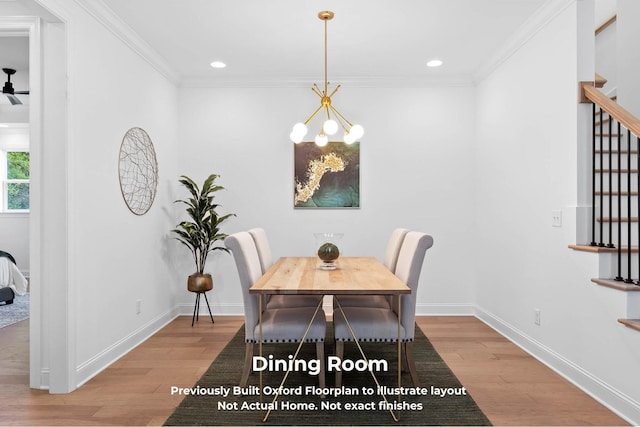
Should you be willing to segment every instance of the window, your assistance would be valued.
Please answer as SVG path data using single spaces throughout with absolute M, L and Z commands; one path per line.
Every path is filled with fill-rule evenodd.
M 3 189 L 3 212 L 25 212 L 29 210 L 29 152 L 25 151 L 7 151 L 2 152 L 4 158 L 2 162 Z

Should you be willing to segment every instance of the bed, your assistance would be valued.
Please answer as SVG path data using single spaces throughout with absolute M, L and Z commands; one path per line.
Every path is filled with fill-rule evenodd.
M 4 302 L 5 305 L 12 304 L 16 295 L 24 295 L 27 291 L 28 282 L 24 276 L 17 267 L 15 263 L 15 259 L 8 253 L 0 250 L 0 303 Z

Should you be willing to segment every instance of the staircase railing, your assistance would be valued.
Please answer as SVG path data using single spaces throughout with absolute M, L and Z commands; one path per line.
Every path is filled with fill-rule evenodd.
M 640 165 L 640 120 L 596 88 L 592 82 L 583 82 L 581 86 L 582 90 L 582 102 L 592 103 L 592 171 L 591 178 L 592 200 L 591 237 L 590 245 L 617 251 L 617 274 L 614 280 L 640 285 L 640 260 L 636 259 L 638 279 L 634 280 L 632 276 L 633 261 L 632 253 L 638 251 L 637 246 L 633 248 L 633 241 L 640 242 L 640 223 L 637 227 L 636 235 L 632 236 L 632 225 L 639 222 L 640 202 L 640 174 L 637 169 Z M 622 261 L 626 256 L 626 277 L 623 277 Z M 632 168 L 632 156 L 637 158 L 636 169 Z M 608 216 L 604 215 L 606 206 Z M 617 224 L 616 233 L 613 225 Z M 626 157 L 625 163 L 622 156 Z

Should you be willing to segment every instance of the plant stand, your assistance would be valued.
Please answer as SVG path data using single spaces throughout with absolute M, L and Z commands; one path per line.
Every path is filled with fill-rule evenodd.
M 192 319 L 192 328 L 194 324 L 194 322 L 198 322 L 199 318 L 200 300 L 201 295 L 204 295 L 205 299 L 209 312 L 212 323 L 215 323 L 212 314 L 208 300 L 206 295 L 206 291 L 195 291 L 196 295 L 196 299 L 193 316 Z

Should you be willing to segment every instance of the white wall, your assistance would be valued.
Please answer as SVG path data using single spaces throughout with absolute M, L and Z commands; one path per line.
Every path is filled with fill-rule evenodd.
M 0 215 L 0 240 L 2 241 L 1 250 L 8 252 L 16 259 L 16 264 L 23 274 L 28 274 L 29 270 L 29 213 L 11 213 Z
M 293 208 L 293 143 L 287 138 L 292 125 L 308 116 L 317 106 L 317 99 L 306 87 L 284 88 L 183 88 L 180 94 L 180 121 L 179 174 L 185 174 L 201 182 L 210 173 L 218 173 L 227 190 L 219 195 L 222 213 L 232 212 L 238 214 L 223 230 L 228 233 L 259 226 L 266 228 L 275 258 L 287 255 L 313 255 L 314 232 L 339 232 L 345 234 L 341 246 L 344 254 L 375 256 L 382 259 L 387 240 L 394 227 L 405 227 L 433 234 L 435 243 L 426 258 L 418 299 L 420 313 L 470 313 L 474 286 L 472 241 L 474 200 L 474 89 L 470 87 L 417 88 L 362 88 L 344 84 L 339 94 L 334 97 L 335 106 L 351 120 L 362 124 L 366 131 L 361 143 L 361 208 L 342 210 L 297 210 Z M 207 269 L 214 271 L 214 290 L 211 297 L 218 310 L 229 313 L 243 313 L 236 268 L 231 256 L 217 253 Z M 192 271 L 186 252 L 176 245 L 174 258 L 182 260 L 175 280 L 185 281 L 186 275 Z M 185 306 L 192 304 L 192 296 L 184 295 Z
M 636 0 L 618 0 L 617 40 L 618 84 L 618 103 L 637 117 L 640 117 L 640 80 L 638 76 L 638 69 L 640 69 L 640 29 L 638 25 L 638 17 L 640 17 L 640 3 Z
M 578 154 L 579 134 L 576 123 L 583 123 L 583 107 L 577 104 L 578 81 L 585 79 L 577 64 L 585 62 L 576 56 L 577 34 L 589 36 L 579 24 L 585 2 L 571 2 L 568 7 L 479 85 L 477 96 L 477 233 L 475 237 L 477 252 L 477 303 L 480 317 L 608 404 L 617 406 L 616 410 L 637 423 L 640 419 L 640 396 L 636 379 L 640 377 L 640 342 L 636 333 L 616 323 L 625 314 L 617 310 L 610 291 L 591 284 L 590 279 L 598 274 L 598 260 L 594 255 L 570 251 L 566 245 L 576 242 L 576 223 Z M 551 214 L 555 209 L 563 212 L 563 228 L 551 227 Z M 534 311 L 541 309 L 541 326 L 534 325 Z
M 618 22 L 616 21 L 601 32 L 595 38 L 595 61 L 596 72 L 606 78 L 607 82 L 602 89 L 604 93 L 611 95 L 615 95 L 618 84 L 618 72 L 617 65 L 618 61 L 617 34 L 617 30 Z M 595 2 L 595 28 L 597 28 L 617 13 L 617 0 L 599 0 Z
M 594 20 L 596 28 L 603 24 L 613 16 L 616 15 L 617 7 L 617 0 L 596 0 L 594 6 Z
M 43 152 L 44 207 L 50 210 L 57 195 L 63 201 L 53 213 L 67 232 L 56 242 L 44 242 L 43 255 L 45 266 L 51 254 L 69 250 L 66 265 L 58 266 L 62 273 L 54 280 L 44 274 L 40 284 L 45 308 L 48 296 L 68 296 L 56 310 L 48 306 L 43 315 L 42 367 L 44 371 L 66 362 L 57 359 L 66 358 L 71 362 L 70 388 L 80 385 L 174 317 L 177 288 L 168 279 L 164 233 L 170 226 L 166 208 L 172 204 L 167 183 L 174 170 L 174 153 L 177 131 L 177 88 L 148 62 L 76 2 L 43 1 L 66 22 L 66 45 L 60 55 L 66 56 L 66 70 L 56 70 L 68 75 L 67 110 L 61 117 L 67 120 L 67 134 L 62 140 L 46 134 Z M 124 203 L 119 186 L 118 169 L 118 153 L 122 139 L 127 130 L 135 126 L 142 127 L 148 132 L 154 144 L 159 165 L 159 183 L 155 202 L 147 214 L 140 216 L 133 215 Z M 68 355 L 54 344 L 58 330 L 63 330 L 70 346 Z M 44 92 L 60 100 L 59 86 L 47 87 L 49 72 L 45 75 Z M 136 300 L 142 300 L 142 312 L 136 315 Z M 69 315 L 61 319 L 56 313 L 64 311 L 67 304 Z M 68 181 L 54 185 L 46 177 Z M 52 232 L 48 222 L 43 225 L 43 233 Z M 45 46 L 45 58 L 53 53 Z M 57 392 L 65 392 L 64 387 L 57 386 Z
M 70 74 L 73 83 L 70 89 L 72 126 L 70 165 L 75 180 L 70 183 L 71 203 L 71 240 L 73 261 L 71 275 L 72 285 L 76 286 L 77 364 L 92 363 L 92 359 L 157 318 L 169 316 L 174 306 L 175 288 L 167 279 L 168 273 L 164 255 L 163 231 L 169 226 L 165 209 L 171 205 L 167 183 L 174 169 L 173 147 L 176 141 L 177 109 L 177 89 L 147 63 L 93 19 L 78 15 L 70 29 Z M 123 201 L 118 181 L 118 153 L 122 139 L 127 130 L 136 125 L 145 129 L 154 143 L 159 166 L 159 186 L 154 206 L 143 216 L 132 215 Z M 142 299 L 142 314 L 136 315 L 136 299 Z

